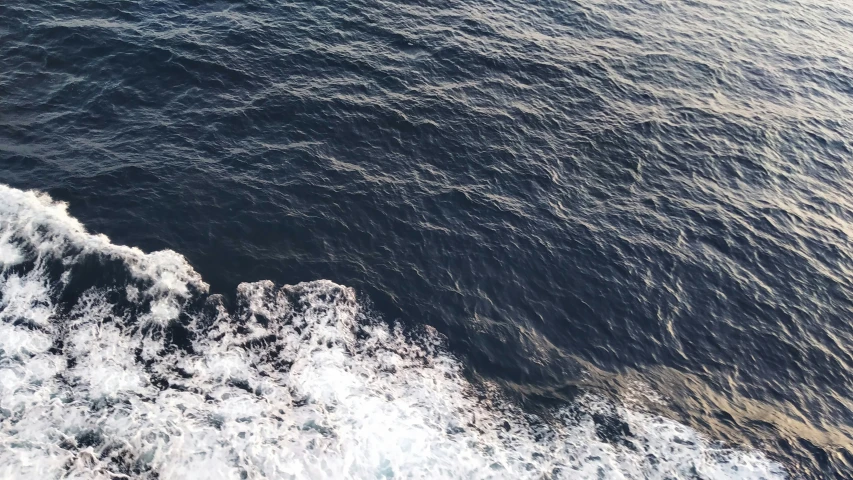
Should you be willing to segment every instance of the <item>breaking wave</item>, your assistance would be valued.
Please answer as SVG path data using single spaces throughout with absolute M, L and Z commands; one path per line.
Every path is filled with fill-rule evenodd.
M 10 478 L 486 478 L 784 478 L 784 469 L 759 452 L 726 448 L 677 422 L 588 394 L 546 420 L 523 412 L 485 386 L 475 387 L 464 379 L 460 363 L 442 349 L 441 337 L 427 328 L 416 336 L 365 315 L 352 289 L 325 280 L 280 287 L 268 281 L 240 284 L 234 305 L 215 295 L 181 255 L 168 250 L 146 254 L 139 249 L 114 245 L 104 235 L 93 235 L 67 213 L 65 205 L 37 192 L 26 192 L 0 185 L 0 477 Z M 621 433 L 617 441 L 601 435 L 601 415 Z

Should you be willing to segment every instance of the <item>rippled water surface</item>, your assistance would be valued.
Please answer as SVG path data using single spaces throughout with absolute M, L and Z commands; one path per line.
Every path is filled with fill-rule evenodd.
M 0 477 L 111 478 L 115 474 L 156 478 L 521 478 L 853 478 L 853 142 L 853 5 L 845 1 L 498 1 L 164 2 L 7 0 L 0 5 L 0 401 Z

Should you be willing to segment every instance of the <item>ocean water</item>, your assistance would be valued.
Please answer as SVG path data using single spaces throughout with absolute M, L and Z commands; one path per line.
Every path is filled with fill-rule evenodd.
M 168 2 L 7 0 L 0 8 L 0 478 L 550 478 L 853 478 L 853 42 L 853 4 L 843 1 L 495 1 Z

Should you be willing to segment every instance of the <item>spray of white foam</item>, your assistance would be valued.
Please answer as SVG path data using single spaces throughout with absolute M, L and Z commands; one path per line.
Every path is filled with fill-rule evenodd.
M 240 284 L 235 309 L 227 310 L 217 296 L 206 296 L 206 285 L 181 256 L 169 251 L 146 254 L 137 249 L 112 245 L 105 236 L 90 235 L 62 206 L 43 195 L 0 186 L 0 455 L 0 478 L 202 478 L 206 479 L 315 478 L 531 478 L 781 478 L 785 472 L 759 452 L 728 449 L 671 420 L 588 395 L 547 422 L 519 410 L 507 402 L 481 394 L 463 378 L 458 362 L 441 351 L 438 336 L 428 332 L 413 340 L 397 328 L 365 318 L 351 289 L 325 281 L 278 287 L 270 282 Z M 128 274 L 119 284 L 94 286 L 69 301 L 60 295 L 74 281 L 74 266 L 88 258 L 120 262 Z M 598 435 L 595 415 L 618 419 L 628 432 L 621 441 L 605 441 Z M 170 339 L 169 328 L 179 324 L 189 334 L 185 345 Z

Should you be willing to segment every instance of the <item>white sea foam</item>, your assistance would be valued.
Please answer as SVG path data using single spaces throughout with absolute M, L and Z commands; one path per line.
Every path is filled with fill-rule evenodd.
M 229 312 L 181 256 L 172 252 L 144 253 L 137 249 L 112 245 L 105 236 L 92 235 L 47 196 L 0 186 L 0 371 L 0 478 L 252 478 L 783 478 L 783 470 L 759 452 L 725 449 L 682 424 L 588 395 L 546 423 L 499 399 L 483 400 L 461 374 L 459 362 L 441 352 L 438 336 L 427 332 L 417 339 L 407 338 L 400 329 L 364 317 L 352 290 L 324 280 L 279 288 L 271 282 L 243 283 L 237 288 L 238 307 Z M 122 284 L 92 286 L 69 305 L 60 305 L 61 292 L 76 281 L 74 266 L 88 258 L 120 262 L 128 273 Z M 593 414 L 619 419 L 631 431 L 622 442 L 599 439 Z M 190 344 L 181 348 L 168 338 L 177 321 L 190 333 Z
M 0 266 L 15 266 L 23 260 L 23 256 L 16 247 L 8 242 L 8 238 L 0 238 Z

